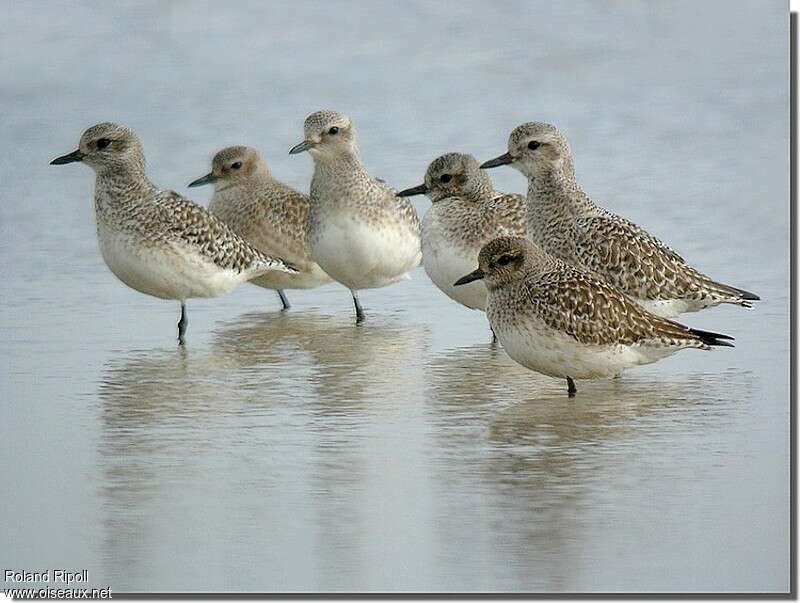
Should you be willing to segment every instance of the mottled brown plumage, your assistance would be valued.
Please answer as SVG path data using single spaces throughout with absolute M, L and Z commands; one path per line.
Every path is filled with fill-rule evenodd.
M 716 345 L 729 346 L 730 337 L 693 329 L 649 312 L 612 287 L 588 273 L 577 269 L 552 256 L 528 240 L 520 237 L 501 237 L 487 244 L 480 253 L 478 270 L 459 281 L 464 283 L 484 277 L 489 292 L 487 316 L 494 332 L 512 358 L 524 366 L 551 376 L 569 379 L 611 377 L 628 367 L 654 362 L 684 348 L 708 349 Z
M 575 268 L 562 264 L 551 271 L 541 274 L 533 273 L 524 281 L 501 294 L 506 295 L 523 317 L 527 314 L 538 315 L 546 324 L 575 338 L 577 342 L 594 345 L 636 344 L 666 346 L 677 345 L 707 349 L 707 345 L 687 327 L 648 312 L 628 298 L 606 284 Z
M 433 160 L 426 171 L 423 185 L 401 191 L 400 196 L 426 194 L 432 202 L 422 221 L 422 243 L 423 265 L 427 274 L 440 290 L 459 303 L 469 308 L 484 310 L 486 305 L 486 287 L 479 282 L 460 287 L 452 286 L 455 280 L 476 265 L 481 248 L 493 238 L 512 235 L 525 236 L 526 204 L 525 196 L 495 192 L 489 176 L 470 154 L 448 153 Z
M 629 221 L 598 206 L 580 189 L 576 181 L 571 153 L 566 139 L 554 126 L 537 121 L 518 126 L 510 135 L 507 154 L 484 164 L 488 167 L 509 163 L 528 177 L 528 237 L 547 251 L 582 270 L 586 270 L 632 298 L 650 311 L 668 317 L 684 312 L 696 311 L 723 303 L 736 304 L 749 307 L 749 301 L 758 300 L 756 295 L 715 281 L 687 264 L 681 256 L 648 232 Z
M 99 219 L 105 224 L 136 236 L 144 246 L 185 245 L 220 268 L 242 273 L 253 272 L 264 272 L 281 266 L 283 262 L 263 253 L 234 232 L 227 224 L 209 213 L 202 207 L 183 197 L 175 191 L 164 191 L 155 189 L 148 198 L 130 199 L 123 202 L 108 202 L 100 197 L 97 204 L 101 209 Z
M 179 341 L 183 343 L 187 323 L 184 300 L 196 297 L 213 297 L 223 294 L 242 282 L 271 271 L 294 272 L 293 268 L 280 259 L 263 254 L 209 212 L 173 191 L 165 191 L 158 188 L 146 178 L 144 153 L 138 138 L 130 128 L 111 123 L 102 123 L 89 128 L 82 136 L 77 150 L 51 162 L 57 164 L 79 161 L 89 165 L 96 171 L 95 202 L 98 240 L 104 260 L 113 273 L 129 287 L 152 296 L 180 301 L 182 310 L 179 325 Z
M 221 150 L 213 157 L 211 173 L 193 182 L 190 186 L 213 183 L 215 191 L 208 210 L 222 220 L 236 232 L 263 253 L 280 256 L 290 262 L 297 270 L 296 274 L 269 273 L 251 280 L 253 284 L 278 291 L 286 309 L 289 302 L 282 290 L 312 288 L 332 281 L 311 258 L 307 243 L 307 221 L 310 203 L 308 197 L 273 178 L 256 149 L 244 146 L 233 146 Z

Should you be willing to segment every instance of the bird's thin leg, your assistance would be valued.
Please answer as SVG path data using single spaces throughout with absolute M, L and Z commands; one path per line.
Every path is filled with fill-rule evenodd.
M 496 349 L 498 341 L 496 334 L 492 328 L 490 326 L 490 330 L 492 334 L 492 338 L 490 346 L 492 349 Z
M 181 315 L 180 319 L 178 323 L 178 337 L 179 345 L 185 345 L 185 336 L 186 330 L 188 326 L 188 315 L 186 309 L 185 301 L 181 300 Z
M 360 303 L 356 291 L 351 291 L 354 304 L 356 312 L 356 324 L 363 322 L 365 319 L 365 315 Z
M 291 305 L 288 299 L 288 298 L 283 290 L 277 289 L 277 293 L 279 296 L 282 303 L 282 310 L 285 311 L 290 309 Z
M 574 397 L 577 391 L 574 381 L 571 377 L 567 377 L 568 391 L 568 396 L 570 397 Z

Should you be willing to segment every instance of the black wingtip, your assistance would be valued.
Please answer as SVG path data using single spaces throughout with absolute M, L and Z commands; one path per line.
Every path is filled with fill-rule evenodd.
M 735 347 L 733 343 L 730 343 L 735 339 L 732 337 L 727 335 L 695 329 L 691 329 L 692 334 L 696 336 L 704 343 L 710 346 L 731 347 Z
M 751 301 L 760 301 L 761 298 L 757 295 L 748 291 L 742 289 L 734 288 L 735 291 L 740 295 L 741 299 Z

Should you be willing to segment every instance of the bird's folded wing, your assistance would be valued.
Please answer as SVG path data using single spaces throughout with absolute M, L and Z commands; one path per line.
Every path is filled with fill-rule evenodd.
M 581 267 L 599 276 L 606 282 L 642 299 L 652 299 L 666 296 L 668 291 L 676 286 L 675 279 L 688 268 L 683 258 L 673 250 L 643 229 L 628 221 L 615 216 L 596 216 L 577 219 L 575 236 L 577 257 Z M 630 291 L 631 283 L 636 283 L 642 291 Z
M 506 193 L 495 197 L 484 206 L 484 218 L 486 222 L 486 230 L 494 233 L 498 236 L 525 236 L 526 230 L 527 197 L 521 195 Z
M 282 269 L 286 267 L 281 259 L 272 257 L 262 253 L 232 231 L 228 226 L 205 209 L 173 191 L 162 191 L 152 199 L 158 209 L 165 238 L 192 246 L 203 256 L 220 267 L 238 272 L 269 269 Z
M 658 339 L 667 340 L 684 340 L 693 338 L 689 329 L 675 322 L 650 314 L 626 296 L 586 274 L 573 268 L 545 274 L 526 281 L 527 297 L 533 311 L 549 326 L 567 334 L 584 344 L 605 345 L 642 343 Z

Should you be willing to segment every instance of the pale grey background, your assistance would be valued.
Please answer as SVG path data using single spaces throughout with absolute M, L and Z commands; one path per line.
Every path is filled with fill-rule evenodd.
M 786 2 L 288 2 L 16 3 L 0 4 L 0 263 L 2 267 L 0 433 L 3 468 L 0 569 L 88 568 L 93 584 L 128 591 L 423 590 L 532 591 L 785 591 L 788 587 L 788 22 Z M 655 366 L 630 371 L 621 381 L 582 384 L 580 397 L 567 401 L 561 382 L 530 374 L 490 347 L 486 319 L 447 300 L 418 269 L 410 282 L 363 294 L 369 322 L 353 328 L 349 295 L 337 286 L 290 294 L 295 308 L 281 316 L 275 295 L 248 285 L 221 299 L 190 302 L 189 344 L 183 354 L 173 342 L 178 305 L 148 298 L 121 286 L 104 266 L 94 237 L 91 170 L 83 166 L 50 167 L 47 161 L 75 148 L 82 129 L 97 121 L 117 119 L 141 133 L 153 180 L 205 202 L 210 190 L 186 190 L 185 184 L 207 172 L 211 153 L 229 143 L 259 146 L 278 177 L 306 190 L 311 158 L 288 156 L 309 111 L 330 107 L 350 113 L 358 126 L 365 164 L 398 188 L 418 184 L 428 162 L 443 151 L 468 151 L 483 160 L 503 152 L 509 130 L 526 119 L 545 119 L 560 125 L 571 140 L 580 180 L 591 195 L 665 239 L 698 267 L 722 280 L 759 292 L 765 301 L 751 312 L 730 306 L 684 317 L 687 324 L 736 335 L 738 347 L 706 353 L 688 351 Z M 491 171 L 499 189 L 523 191 L 523 177 L 507 168 Z

